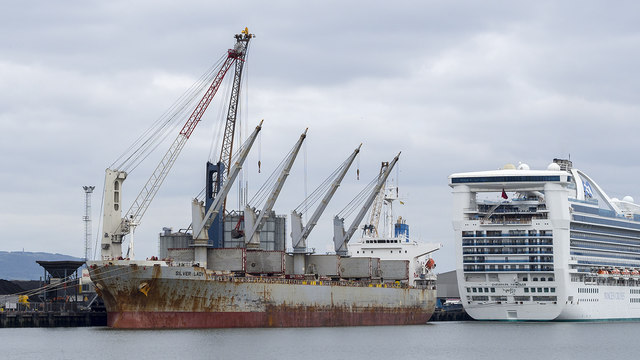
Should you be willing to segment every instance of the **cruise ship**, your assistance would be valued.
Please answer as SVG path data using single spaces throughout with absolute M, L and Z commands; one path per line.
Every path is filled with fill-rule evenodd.
M 449 185 L 453 190 L 453 225 L 455 233 L 458 286 L 465 310 L 473 318 L 479 320 L 568 320 L 640 319 L 640 206 L 628 195 L 622 199 L 612 198 L 588 175 L 572 166 L 572 162 L 564 159 L 556 159 L 544 170 L 532 170 L 526 163 L 516 166 L 509 164 L 500 170 L 460 173 L 449 176 Z

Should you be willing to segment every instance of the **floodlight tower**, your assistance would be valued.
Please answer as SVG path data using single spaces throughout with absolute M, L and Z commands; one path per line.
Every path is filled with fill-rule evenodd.
M 83 216 L 83 220 L 85 224 L 85 261 L 92 259 L 91 252 L 91 195 L 96 186 L 83 186 L 85 193 L 85 215 Z

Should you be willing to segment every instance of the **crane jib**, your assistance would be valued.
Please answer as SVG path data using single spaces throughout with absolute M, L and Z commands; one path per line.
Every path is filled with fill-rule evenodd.
M 192 113 L 180 132 L 180 134 L 189 138 L 198 123 L 201 119 L 208 106 L 211 102 L 213 98 L 220 86 L 224 77 L 229 69 L 235 62 L 237 58 L 231 56 L 230 52 L 227 58 L 209 88 Z

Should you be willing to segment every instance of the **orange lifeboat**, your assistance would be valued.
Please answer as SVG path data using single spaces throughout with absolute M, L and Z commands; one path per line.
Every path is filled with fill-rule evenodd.
M 628 278 L 630 275 L 631 274 L 629 270 L 625 268 L 621 271 L 621 275 Z
M 600 268 L 597 272 L 598 275 L 603 276 L 607 276 L 609 274 L 607 270 Z
M 638 269 L 633 269 L 631 272 L 631 276 L 635 278 L 639 277 L 640 275 L 640 271 L 636 270 Z
M 615 268 L 611 270 L 610 273 L 613 277 L 615 279 L 619 278 L 620 274 L 620 270 L 616 268 Z
M 436 265 L 434 260 L 431 258 L 430 257 L 426 263 L 425 267 L 429 270 L 434 269 Z

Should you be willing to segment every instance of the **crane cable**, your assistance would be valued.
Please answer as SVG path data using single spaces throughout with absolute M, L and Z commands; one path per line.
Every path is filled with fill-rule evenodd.
M 216 116 L 217 122 L 217 128 L 214 124 L 212 127 L 212 132 L 209 155 L 209 161 L 213 163 L 217 163 L 220 157 L 220 154 L 215 155 L 215 151 L 221 148 L 221 141 L 224 137 L 224 131 L 226 124 L 226 118 L 225 113 L 229 106 L 229 101 L 233 86 L 229 83 L 233 81 L 229 78 L 225 77 L 223 80 L 222 91 L 224 94 L 221 101 L 222 105 L 218 107 L 218 111 Z
M 179 126 L 179 120 L 184 119 L 182 115 L 186 113 L 189 105 L 193 103 L 197 97 L 215 77 L 217 71 L 222 65 L 227 56 L 223 56 L 201 76 L 153 123 L 111 164 L 110 168 L 120 169 L 124 171 L 133 171 L 165 138 L 173 132 L 171 131 Z
M 153 144 L 153 140 L 157 141 L 159 133 L 165 128 L 175 119 L 173 128 L 177 127 L 179 118 L 184 118 L 178 115 L 185 113 L 188 105 L 195 102 L 196 96 L 202 93 L 207 84 L 211 82 L 215 76 L 217 69 L 221 67 L 225 57 L 222 57 L 211 67 L 188 89 L 176 101 L 163 115 L 156 124 L 157 129 L 151 138 L 147 138 L 140 147 L 135 151 L 144 150 L 145 143 L 149 143 Z M 164 119 L 166 119 L 163 124 L 160 121 Z M 147 149 L 151 146 L 150 144 Z
M 238 127 L 239 131 L 237 139 L 239 145 L 244 141 L 244 136 L 248 136 L 249 132 L 248 127 L 248 108 L 249 106 L 248 95 L 250 87 L 248 83 L 250 78 L 249 73 L 249 51 L 250 47 L 248 43 L 245 52 L 245 62 L 243 66 L 243 78 L 241 79 L 242 83 L 240 89 L 245 89 L 241 93 L 243 100 L 238 99 L 238 109 L 237 107 L 238 114 L 237 118 L 239 121 Z M 238 209 L 242 209 L 246 204 L 246 197 L 248 185 L 248 172 L 243 168 L 240 173 L 238 179 L 238 194 L 237 203 Z
M 375 176 L 372 181 L 371 181 L 352 199 L 337 215 L 338 217 L 345 218 L 349 216 L 356 210 L 358 206 L 362 204 L 371 191 L 375 186 L 380 176 Z
M 96 238 L 95 240 L 92 259 L 95 259 L 97 255 L 98 245 L 101 240 L 102 234 L 99 230 L 96 234 Z M 98 223 L 98 229 L 102 229 L 102 224 L 104 208 L 103 207 L 105 195 L 103 191 L 103 196 L 101 196 L 100 213 Z M 103 181 L 103 189 L 105 189 L 106 185 L 106 177 Z
M 339 174 L 349 162 L 349 157 L 344 162 L 337 167 L 311 194 L 300 204 L 293 210 L 298 213 L 303 214 L 307 212 L 311 207 L 317 203 L 328 190 L 331 184 L 332 184 Z
M 303 178 L 304 182 L 304 198 L 303 203 L 306 203 L 308 196 L 308 186 L 307 181 L 308 183 L 307 172 L 307 142 L 306 142 L 302 145 L 304 146 L 303 150 L 304 160 L 304 174 Z M 304 213 L 305 217 L 305 222 L 309 221 L 308 220 L 306 212 Z
M 295 144 L 281 161 L 276 168 L 270 175 L 267 179 L 248 203 L 252 205 L 253 207 L 257 207 L 259 204 L 263 204 L 269 194 L 268 190 L 274 189 L 277 183 L 280 174 L 282 170 L 286 165 L 286 161 L 291 155 L 295 150 L 298 144 Z
M 239 160 L 239 157 L 242 152 L 248 145 L 248 138 L 237 150 L 235 154 L 233 154 L 231 159 L 231 163 L 234 164 Z M 206 189 L 206 187 L 200 191 L 196 197 L 195 197 L 197 201 L 204 201 L 204 197 Z
M 162 126 L 155 131 L 153 135 L 144 142 L 129 158 L 133 157 L 132 164 L 124 168 L 129 171 L 133 171 L 139 165 L 152 153 L 156 150 L 158 146 L 165 142 L 167 138 L 175 134 L 184 119 L 190 117 L 189 113 L 208 84 L 214 79 L 216 71 L 214 71 L 207 77 L 198 83 L 197 86 L 192 86 L 193 90 L 188 94 L 182 102 Z

